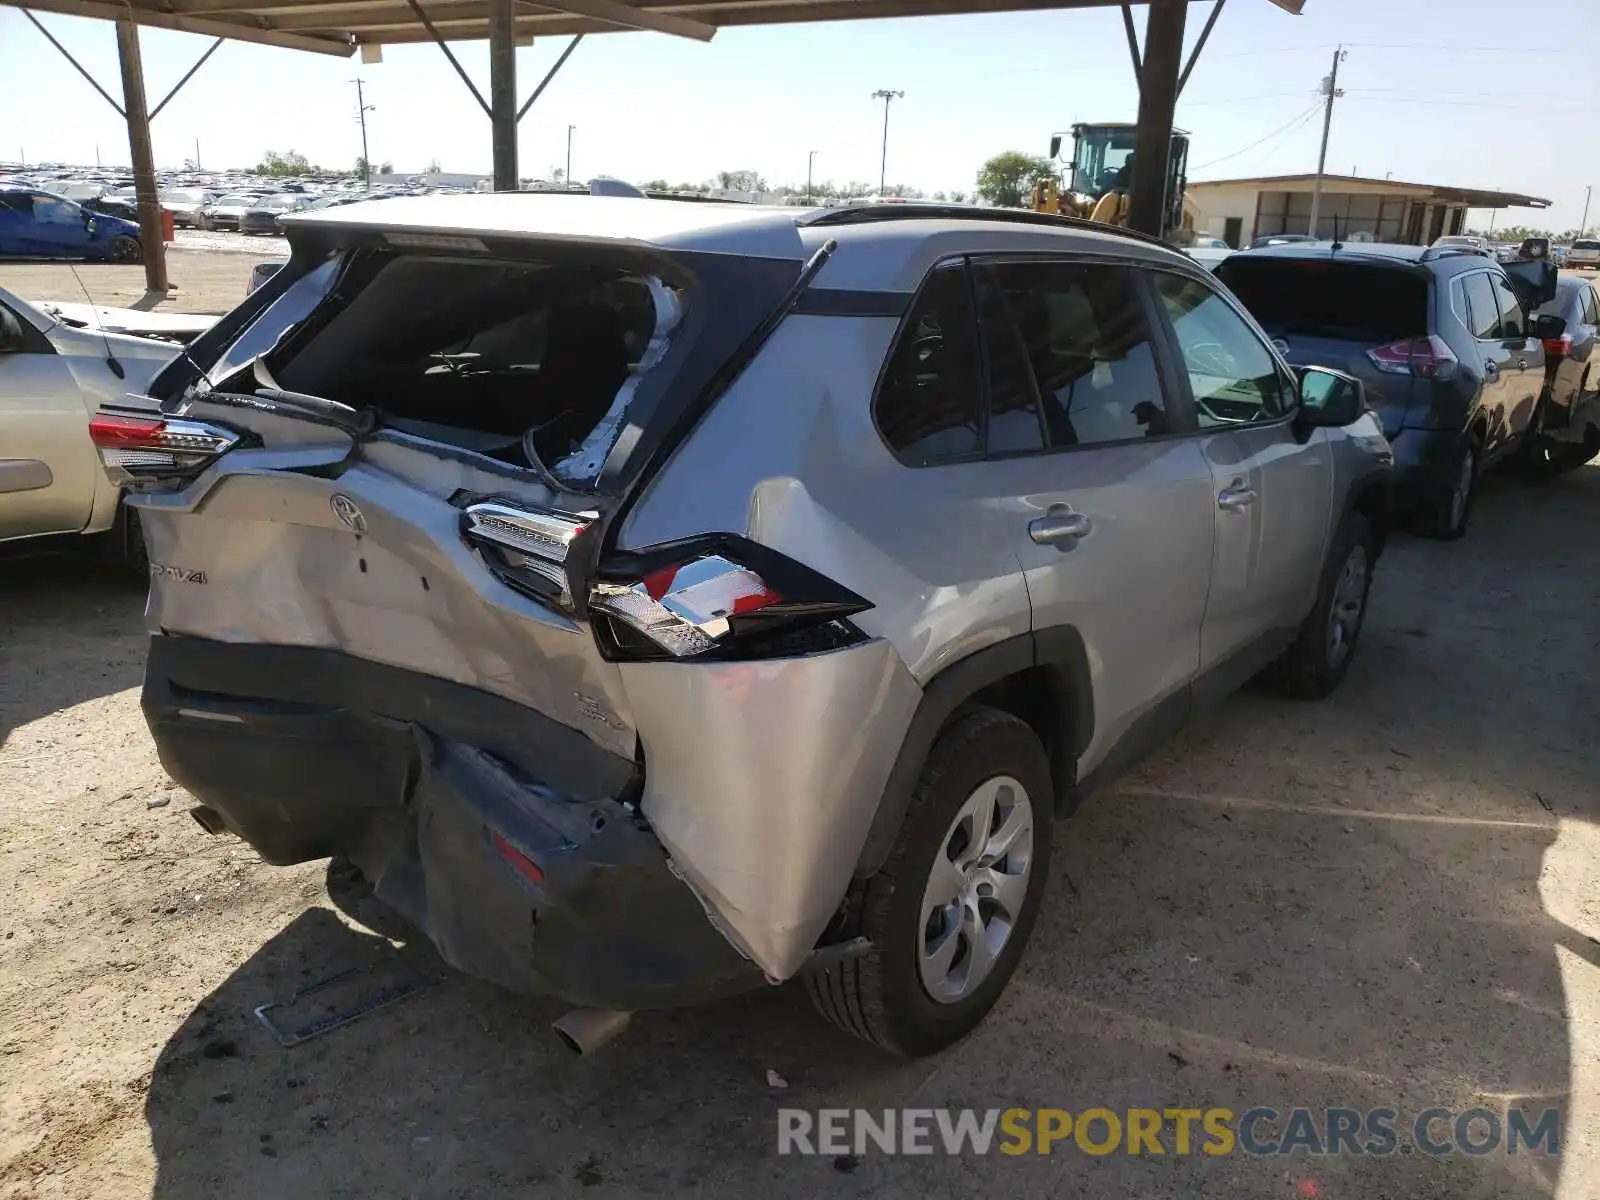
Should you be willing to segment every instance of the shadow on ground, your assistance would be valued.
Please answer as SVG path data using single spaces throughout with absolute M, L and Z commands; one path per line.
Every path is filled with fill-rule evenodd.
M 392 945 L 360 925 L 395 932 L 337 872 L 330 883 L 355 925 L 331 909 L 314 908 L 273 933 L 184 1020 L 157 1063 L 146 1104 L 162 1200 L 264 1196 L 953 1196 L 997 1188 L 1006 1195 L 1468 1198 L 1587 1194 L 1568 1099 L 1581 1025 L 1563 979 L 1594 980 L 1599 928 L 1574 928 L 1540 885 L 1564 842 L 1600 818 L 1592 684 L 1600 664 L 1590 621 L 1600 558 L 1600 468 L 1544 489 L 1505 483 L 1486 492 L 1469 541 L 1453 546 L 1399 537 L 1383 564 L 1366 638 L 1346 687 L 1325 705 L 1295 705 L 1247 691 L 1059 830 L 1052 891 L 1023 968 L 992 1020 L 960 1046 L 930 1062 L 894 1063 L 821 1025 L 789 989 L 686 1013 L 648 1014 L 598 1058 L 574 1059 L 545 1030 L 560 1010 L 442 972 L 430 949 Z M 1514 1104 L 1561 1109 L 1567 1153 L 1316 1158 L 1178 1155 L 1096 1157 L 1069 1147 L 1050 1157 L 778 1157 L 778 1107 L 1189 1108 L 1394 1107 L 1403 1141 L 1421 1110 L 1487 1108 L 1501 1116 Z M 440 980 L 419 996 L 291 1050 L 279 1049 L 250 1016 L 254 1007 L 370 955 L 391 955 L 418 978 Z
M 139 685 L 146 655 L 141 622 L 147 581 L 133 572 L 88 561 L 85 555 L 0 561 L 0 748 L 12 731 L 34 719 L 88 700 Z

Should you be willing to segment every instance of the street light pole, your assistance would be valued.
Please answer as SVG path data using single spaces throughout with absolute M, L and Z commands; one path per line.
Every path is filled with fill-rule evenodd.
M 363 180 L 364 188 L 370 191 L 371 168 L 368 145 L 366 122 L 366 112 L 375 111 L 375 106 L 365 105 L 364 98 L 363 81 L 359 78 L 352 81 L 358 89 L 358 119 L 361 127 Z
M 808 167 L 805 200 L 809 204 L 812 198 L 812 189 L 814 160 L 817 153 L 816 149 L 808 152 Z
M 873 99 L 882 99 L 884 103 L 884 117 L 881 160 L 880 165 L 880 179 L 879 198 L 883 198 L 886 185 L 886 166 L 889 111 L 892 100 L 904 97 L 904 90 L 879 89 L 872 94 Z
M 1586 234 L 1588 229 L 1587 220 L 1589 210 L 1592 191 L 1592 185 L 1586 187 L 1586 196 L 1582 219 L 1579 229 L 1579 235 L 1582 236 Z
M 570 188 L 572 183 L 571 170 L 572 144 L 572 136 L 576 125 L 569 124 L 567 128 L 567 141 L 566 162 L 564 178 L 565 185 Z

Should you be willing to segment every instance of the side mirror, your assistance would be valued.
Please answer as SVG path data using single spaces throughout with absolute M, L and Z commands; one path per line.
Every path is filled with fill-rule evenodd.
M 1547 340 L 1558 339 L 1565 333 L 1567 326 L 1566 320 L 1560 316 L 1552 315 L 1540 315 L 1535 318 L 1533 325 L 1532 336 L 1541 340 Z
M 24 336 L 19 318 L 8 309 L 0 308 L 0 354 L 20 352 L 24 347 Z
M 1061 147 L 1062 139 L 1060 135 L 1055 135 L 1051 137 L 1049 157 L 1053 160 L 1059 157 Z
M 98 227 L 98 223 L 94 216 L 88 215 L 85 220 L 85 227 L 87 232 L 92 236 L 97 232 Z
M 1296 420 L 1303 428 L 1342 427 L 1355 423 L 1367 409 L 1364 384 L 1344 372 L 1322 367 L 1298 367 L 1300 409 Z

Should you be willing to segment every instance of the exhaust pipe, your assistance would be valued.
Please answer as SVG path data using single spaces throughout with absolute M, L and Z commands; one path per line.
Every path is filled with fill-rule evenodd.
M 221 815 L 211 808 L 204 806 L 198 806 L 190 810 L 190 814 L 207 833 L 214 835 L 221 835 L 229 831 Z
M 625 1030 L 634 1014 L 626 1011 L 581 1008 L 573 1010 L 554 1022 L 552 1028 L 563 1044 L 579 1055 L 587 1056 L 596 1052 Z

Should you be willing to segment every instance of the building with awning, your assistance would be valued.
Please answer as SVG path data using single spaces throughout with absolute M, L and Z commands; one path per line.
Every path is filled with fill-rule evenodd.
M 1194 210 L 1196 227 L 1241 248 L 1262 235 L 1313 233 L 1320 238 L 1341 238 L 1360 233 L 1380 242 L 1427 245 L 1441 236 L 1459 234 L 1465 227 L 1467 209 L 1548 208 L 1552 202 L 1544 198 L 1505 191 L 1354 176 L 1323 175 L 1316 231 L 1308 228 L 1318 176 L 1308 173 L 1188 183 L 1185 206 Z

